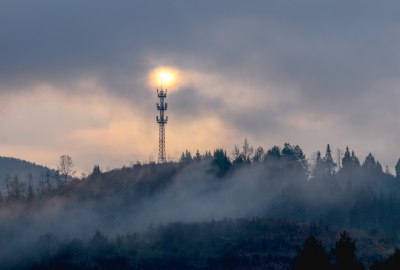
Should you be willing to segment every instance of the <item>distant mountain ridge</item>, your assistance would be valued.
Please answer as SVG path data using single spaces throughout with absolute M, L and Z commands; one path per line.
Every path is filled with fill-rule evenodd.
M 19 180 L 23 182 L 28 183 L 30 174 L 32 177 L 32 184 L 35 185 L 39 182 L 40 177 L 45 174 L 47 170 L 54 171 L 54 170 L 49 168 L 45 166 L 39 165 L 32 162 L 12 157 L 0 157 L 0 189 L 3 189 L 5 184 L 4 183 L 7 175 L 11 178 L 17 176 Z

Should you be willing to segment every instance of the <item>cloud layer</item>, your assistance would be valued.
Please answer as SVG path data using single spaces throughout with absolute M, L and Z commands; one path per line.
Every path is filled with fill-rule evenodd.
M 346 1 L 324 2 L 313 0 L 299 2 L 291 1 L 199 1 L 62 1 L 41 0 L 37 1 L 3 1 L 0 11 L 0 125 L 3 129 L 0 149 L 1 155 L 12 155 L 55 166 L 58 155 L 66 152 L 73 156 L 80 171 L 88 171 L 95 162 L 110 168 L 134 161 L 153 159 L 157 154 L 157 127 L 154 120 L 156 98 L 148 83 L 148 72 L 159 66 L 173 66 L 182 72 L 180 90 L 168 95 L 170 121 L 167 128 L 167 152 L 176 158 L 185 148 L 205 150 L 220 146 L 230 149 L 246 136 L 255 144 L 267 147 L 287 141 L 302 145 L 309 154 L 328 143 L 343 149 L 348 144 L 363 156 L 371 150 L 383 164 L 393 165 L 400 155 L 397 140 L 400 134 L 398 121 L 400 93 L 398 89 L 400 32 L 399 5 L 396 1 Z

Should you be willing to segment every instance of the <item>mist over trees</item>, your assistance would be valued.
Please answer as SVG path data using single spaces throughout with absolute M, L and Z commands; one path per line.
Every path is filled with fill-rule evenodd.
M 73 159 L 67 155 L 61 156 L 58 170 L 48 170 L 39 176 L 30 176 L 23 181 L 16 175 L 9 175 L 3 178 L 4 187 L 0 203 L 0 247 L 8 250 L 0 256 L 2 269 L 37 269 L 60 269 L 109 269 L 113 265 L 123 269 L 160 269 L 172 264 L 171 269 L 209 269 L 302 269 L 309 263 L 315 263 L 322 269 L 375 269 L 396 260 L 397 252 L 390 258 L 390 254 L 399 244 L 400 202 L 399 161 L 396 166 L 396 176 L 384 169 L 371 153 L 361 160 L 350 147 L 335 152 L 330 145 L 307 158 L 300 146 L 287 143 L 267 149 L 252 146 L 246 138 L 242 146 L 235 146 L 231 154 L 223 149 L 192 153 L 185 149 L 178 162 L 137 164 L 105 172 L 96 164 L 89 175 L 81 178 L 74 177 Z M 230 235 L 213 241 L 210 226 L 221 235 Z M 201 240 L 195 239 L 186 231 L 196 227 Z M 282 253 L 274 253 L 272 240 L 282 246 Z M 193 248 L 201 242 L 204 247 L 203 253 L 196 253 Z M 252 234 L 254 228 L 261 239 L 266 239 L 262 245 Z M 253 227 L 243 226 L 255 218 L 260 218 Z M 291 235 L 291 239 L 274 238 L 280 233 Z M 343 229 L 356 236 L 356 242 L 346 233 L 339 234 Z M 309 261 L 314 256 L 318 256 L 318 261 Z M 168 241 L 175 242 L 174 246 L 167 245 Z M 355 249 L 358 242 L 363 249 Z M 243 225 L 241 234 L 236 229 Z M 314 230 L 302 231 L 309 226 Z M 25 265 L 18 265 L 22 258 Z M 159 239 L 168 239 L 165 243 Z

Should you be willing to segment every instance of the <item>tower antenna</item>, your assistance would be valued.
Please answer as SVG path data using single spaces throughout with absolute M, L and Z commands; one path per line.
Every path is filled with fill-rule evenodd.
M 165 125 L 168 121 L 168 117 L 164 115 L 167 108 L 167 104 L 165 101 L 167 94 L 167 89 L 164 90 L 162 87 L 162 79 L 161 82 L 161 90 L 157 89 L 157 94 L 159 99 L 159 103 L 156 104 L 159 114 L 156 118 L 156 120 L 159 126 L 159 146 L 158 163 L 165 163 L 166 161 L 165 139 Z

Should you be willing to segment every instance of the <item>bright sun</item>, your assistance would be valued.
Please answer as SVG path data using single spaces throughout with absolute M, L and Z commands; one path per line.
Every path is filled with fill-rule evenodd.
M 150 79 L 152 87 L 160 87 L 164 88 L 172 86 L 176 84 L 176 82 L 178 71 L 172 68 L 166 67 L 158 67 L 153 70 L 150 75 Z

